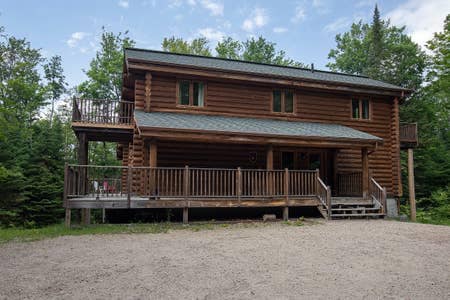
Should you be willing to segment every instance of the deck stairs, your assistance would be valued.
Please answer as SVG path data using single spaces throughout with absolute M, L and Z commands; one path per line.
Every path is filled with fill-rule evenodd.
M 379 218 L 384 217 L 382 210 L 379 204 L 370 200 L 364 199 L 360 197 L 331 197 L 331 216 L 327 219 L 345 219 L 368 218 Z M 319 208 L 320 213 L 325 217 L 327 217 L 327 212 L 324 208 L 320 207 Z

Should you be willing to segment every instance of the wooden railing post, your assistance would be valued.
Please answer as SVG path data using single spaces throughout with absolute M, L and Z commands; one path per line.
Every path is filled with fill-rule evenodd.
M 316 182 L 315 187 L 315 195 L 319 195 L 319 190 L 320 192 L 319 186 L 320 182 L 319 184 L 320 173 L 319 169 L 316 169 L 315 171 L 316 177 L 315 184 Z
M 328 219 L 331 219 L 332 206 L 331 199 L 331 187 L 329 186 L 327 186 L 326 194 L 326 198 L 327 210 Z
M 383 214 L 386 215 L 387 213 L 387 192 L 385 187 L 384 186 L 382 192 L 383 196 L 381 197 L 383 197 L 382 201 L 383 205 Z
M 132 167 L 130 166 L 128 166 L 127 171 L 127 198 L 128 208 L 131 208 L 131 198 L 132 180 Z
M 241 168 L 239 167 L 237 168 L 236 181 L 236 192 L 238 200 L 238 205 L 239 207 L 241 202 L 242 186 L 242 180 L 241 175 L 242 177 Z

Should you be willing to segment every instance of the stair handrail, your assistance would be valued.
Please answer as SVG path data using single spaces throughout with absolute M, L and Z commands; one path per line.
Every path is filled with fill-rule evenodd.
M 386 199 L 387 197 L 386 188 L 384 188 L 372 177 L 370 177 L 369 194 L 373 202 L 374 202 L 379 205 L 383 214 L 386 215 Z
M 326 208 L 328 217 L 332 216 L 331 215 L 331 188 L 324 183 L 318 175 L 317 177 L 317 181 L 318 185 L 317 186 L 318 190 L 317 191 L 317 195 L 320 201 L 325 208 Z

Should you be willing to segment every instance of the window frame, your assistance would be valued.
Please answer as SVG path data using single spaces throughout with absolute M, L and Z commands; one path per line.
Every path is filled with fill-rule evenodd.
M 176 106 L 181 108 L 196 109 L 204 109 L 207 105 L 207 84 L 205 81 L 193 79 L 179 78 L 177 78 L 176 85 Z M 203 84 L 203 104 L 202 106 L 194 105 L 194 83 L 199 83 Z M 189 82 L 189 104 L 181 104 L 180 101 L 180 83 L 182 82 Z
M 351 120 L 360 121 L 371 121 L 372 119 L 372 99 L 369 97 L 361 96 L 357 96 L 355 97 L 351 97 L 350 102 L 350 118 Z M 363 118 L 363 100 L 367 100 L 368 104 L 368 118 Z M 358 116 L 356 119 L 353 115 L 353 100 L 357 100 L 358 102 Z
M 295 115 L 296 113 L 296 95 L 295 90 L 291 89 L 279 88 L 273 88 L 271 91 L 271 95 L 270 108 L 271 112 L 275 114 L 286 115 Z M 275 111 L 274 108 L 274 92 L 276 91 L 280 91 L 281 99 L 280 98 L 281 104 L 280 102 L 281 107 L 281 111 Z M 292 93 L 292 112 L 286 112 L 286 105 L 285 98 L 286 92 L 288 92 Z

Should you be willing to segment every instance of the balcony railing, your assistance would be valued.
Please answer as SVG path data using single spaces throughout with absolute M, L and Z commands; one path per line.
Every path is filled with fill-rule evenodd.
M 134 102 L 102 99 L 73 99 L 73 108 L 72 121 L 74 122 L 98 124 L 121 125 L 132 125 L 134 108 Z
M 412 123 L 408 124 L 404 123 L 400 123 L 400 142 L 402 143 L 413 144 L 417 144 L 418 142 L 418 136 L 417 123 Z
M 134 197 L 146 198 L 151 200 L 170 199 L 174 200 L 219 199 L 224 199 L 240 201 L 240 199 L 258 199 L 262 200 L 272 198 L 288 200 L 303 197 L 314 197 L 326 205 L 327 193 L 331 193 L 329 189 L 322 190 L 318 170 L 294 170 L 234 169 L 191 168 L 187 167 L 183 168 L 102 166 L 82 165 L 67 165 L 65 172 L 65 202 L 80 198 L 87 198 L 99 200 L 130 199 Z

